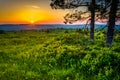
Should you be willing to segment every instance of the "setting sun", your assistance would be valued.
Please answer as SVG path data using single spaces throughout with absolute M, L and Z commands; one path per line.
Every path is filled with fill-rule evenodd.
M 23 21 L 27 22 L 31 24 L 38 23 L 42 23 L 40 22 L 45 23 L 47 20 L 47 22 L 53 20 L 52 16 L 43 11 L 38 10 L 34 9 L 30 9 L 26 10 L 21 10 L 20 9 L 19 14 L 16 14 L 20 17 L 18 19 L 22 21 Z
M 34 20 L 31 20 L 30 23 L 33 24 L 34 24 Z
M 1 6 L 0 9 L 0 23 L 4 23 L 8 24 L 8 23 L 12 24 L 10 23 L 19 24 L 36 24 L 34 23 L 39 24 L 49 24 L 54 23 L 52 24 L 59 23 L 63 23 L 63 19 L 64 19 L 63 17 L 66 12 L 64 9 L 64 11 L 60 10 L 61 11 L 52 10 L 49 4 L 48 0 L 33 0 L 32 2 L 30 1 L 27 2 L 27 0 L 24 0 L 20 1 L 22 0 L 18 1 L 20 0 L 15 1 L 15 5 L 14 2 L 11 1 L 9 2 L 9 0 L 8 1 L 9 3 L 3 3 L 4 1 L 2 2 L 1 0 L 0 5 Z M 17 6 L 15 7 L 11 6 L 7 6 L 8 5 L 7 4 L 12 5 Z M 5 4 L 7 5 L 2 5 Z M 5 7 L 3 8 L 1 7 Z

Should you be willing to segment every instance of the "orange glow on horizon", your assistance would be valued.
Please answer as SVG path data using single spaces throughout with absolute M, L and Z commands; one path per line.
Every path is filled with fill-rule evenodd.
M 63 25 L 63 22 L 59 20 L 60 21 L 55 20 L 51 21 L 53 20 L 48 21 L 50 20 L 37 21 L 32 21 L 28 20 L 30 21 L 4 21 L 2 22 L 1 20 L 0 24 L 61 24 L 62 23 Z
M 51 9 L 51 6 L 50 8 L 49 3 L 45 3 L 47 2 L 46 0 L 44 1 L 40 0 L 41 2 L 42 3 L 38 3 L 37 0 L 35 3 L 29 2 L 28 1 L 26 5 L 26 1 L 24 4 L 24 1 L 14 1 L 18 3 L 10 2 L 13 3 L 12 5 L 16 6 L 14 7 L 5 5 L 2 7 L 6 7 L 5 8 L 1 8 L 0 6 L 1 9 L 0 14 L 0 24 L 56 24 L 63 23 L 64 19 L 63 16 L 64 18 L 64 14 L 66 14 L 66 11 L 64 10 L 55 10 Z M 21 3 L 23 2 L 23 4 L 19 4 Z M 43 3 L 46 2 L 44 3 L 46 4 L 41 4 Z M 11 4 L 10 3 L 7 3 L 7 4 Z M 3 3 L 5 4 L 5 3 L 7 2 Z
M 49 24 L 62 23 L 60 22 L 64 20 L 62 20 L 58 17 L 57 19 L 55 15 L 54 17 L 54 13 L 53 15 L 47 13 L 43 11 L 33 10 L 22 10 L 20 11 L 14 15 L 17 16 L 15 19 L 11 19 L 11 21 L 7 21 L 5 22 L 14 23 L 19 23 L 32 24 Z
M 34 24 L 34 20 L 31 20 L 30 23 L 33 24 Z

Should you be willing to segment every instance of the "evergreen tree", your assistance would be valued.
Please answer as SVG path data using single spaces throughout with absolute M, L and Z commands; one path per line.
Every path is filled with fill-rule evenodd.
M 106 44 L 110 45 L 110 47 L 113 41 L 114 32 L 115 24 L 116 15 L 118 8 L 117 10 L 118 6 L 119 0 L 112 0 L 111 3 L 111 5 L 109 15 L 109 20 L 107 26 L 108 27 L 107 32 Z

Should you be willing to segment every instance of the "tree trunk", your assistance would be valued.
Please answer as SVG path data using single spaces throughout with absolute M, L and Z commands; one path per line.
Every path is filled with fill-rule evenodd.
M 117 9 L 118 4 L 119 0 L 112 0 L 110 11 L 109 16 L 108 26 L 106 27 L 108 27 L 107 31 L 106 44 L 110 45 L 111 46 L 112 45 L 114 33 L 115 21 Z
M 91 7 L 92 5 L 91 9 L 92 7 L 91 12 L 91 17 L 90 30 L 90 39 L 93 40 L 94 40 L 94 27 L 95 15 L 95 0 L 92 0 L 92 2 Z

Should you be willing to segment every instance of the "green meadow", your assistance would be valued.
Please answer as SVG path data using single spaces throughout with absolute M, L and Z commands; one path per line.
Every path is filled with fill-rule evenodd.
M 106 31 L 102 30 L 102 31 L 95 30 L 95 38 L 94 42 L 90 40 L 89 39 L 89 31 L 85 31 L 80 29 L 76 30 L 56 29 L 49 29 L 47 30 L 42 30 L 34 31 L 36 30 L 22 31 L 17 31 L 7 32 L 1 31 L 0 38 L 0 80 L 120 80 L 120 31 L 115 31 L 114 41 L 112 47 L 108 47 L 105 43 L 106 35 Z

